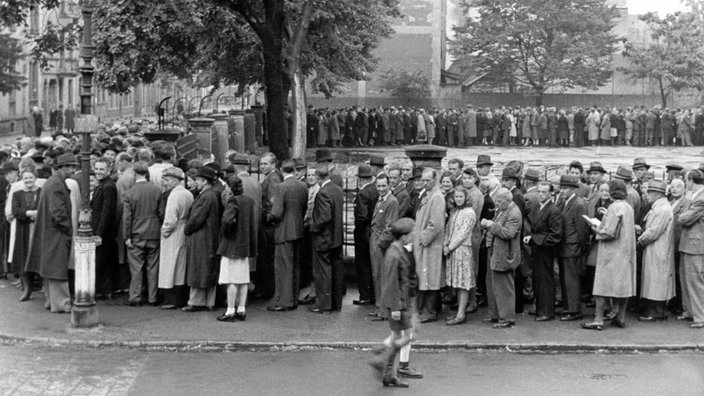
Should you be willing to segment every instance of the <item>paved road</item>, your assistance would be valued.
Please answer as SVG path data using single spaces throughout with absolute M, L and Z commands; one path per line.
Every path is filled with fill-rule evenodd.
M 0 394 L 16 395 L 33 394 L 58 395 L 143 395 L 244 394 L 260 395 L 303 394 L 371 395 L 380 393 L 382 386 L 374 381 L 367 363 L 371 352 L 353 351 L 307 351 L 208 353 L 151 352 L 111 349 L 46 349 L 23 346 L 1 346 L 0 351 Z M 426 379 L 411 381 L 411 388 L 405 394 L 443 394 L 447 395 L 486 394 L 590 394 L 633 395 L 656 394 L 699 395 L 704 394 L 704 354 L 615 355 L 593 354 L 534 355 L 493 352 L 438 353 L 414 354 L 414 365 L 425 373 Z

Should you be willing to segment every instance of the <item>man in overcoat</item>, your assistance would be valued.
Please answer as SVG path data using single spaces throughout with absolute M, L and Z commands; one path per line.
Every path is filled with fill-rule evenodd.
M 421 197 L 415 218 L 416 220 L 414 238 L 414 255 L 416 262 L 416 271 L 418 275 L 418 299 L 417 308 L 421 316 L 421 323 L 433 322 L 439 319 L 436 304 L 440 289 L 444 286 L 445 277 L 442 258 L 443 246 L 443 239 L 445 224 L 445 199 L 437 183 L 437 173 L 434 169 L 428 168 L 423 170 L 421 178 L 425 192 Z
M 295 163 L 289 159 L 282 162 L 281 170 L 283 175 L 283 180 L 277 187 L 273 200 L 272 208 L 269 214 L 271 220 L 275 225 L 274 239 L 275 243 L 275 292 L 272 304 L 266 310 L 280 312 L 297 308 L 298 300 L 301 252 L 304 233 L 304 218 L 307 208 L 308 191 L 306 185 L 295 178 Z
M 272 153 L 265 153 L 261 158 L 259 164 L 259 169 L 264 178 L 261 182 L 261 222 L 258 230 L 259 236 L 259 244 L 260 250 L 257 262 L 255 297 L 273 297 L 275 286 L 274 264 L 275 258 L 274 225 L 271 221 L 270 213 L 277 185 L 281 182 L 281 177 L 277 169 L 277 157 Z
M 108 161 L 102 157 L 94 162 L 93 167 L 98 184 L 93 192 L 90 203 L 92 212 L 91 219 L 91 226 L 95 235 L 100 237 L 102 241 L 100 245 L 96 247 L 95 267 L 96 273 L 96 299 L 110 298 L 113 290 L 113 275 L 117 273 L 117 244 L 116 239 L 118 227 L 117 220 L 117 189 L 115 183 L 108 175 L 109 169 Z
M 382 292 L 381 287 L 382 287 L 381 274 L 383 270 L 384 256 L 386 250 L 393 239 L 390 233 L 390 225 L 399 218 L 398 202 L 392 193 L 390 189 L 388 177 L 382 173 L 376 180 L 377 201 L 373 209 L 373 213 L 371 218 L 369 244 L 369 254 L 371 258 L 371 265 L 373 276 L 374 296 L 380 296 Z M 371 320 L 383 320 L 388 319 L 385 311 L 377 299 L 377 316 Z
M 354 215 L 354 229 L 353 233 L 355 248 L 355 265 L 358 281 L 359 299 L 353 301 L 353 305 L 369 305 L 374 303 L 376 295 L 370 253 L 370 225 L 375 205 L 379 197 L 375 186 L 372 179 L 372 171 L 370 167 L 366 165 L 360 165 L 357 173 L 358 181 L 358 185 L 361 186 L 355 198 Z
M 515 298 L 514 271 L 521 262 L 521 241 L 522 217 L 520 211 L 514 202 L 512 193 L 504 188 L 499 188 L 494 197 L 496 212 L 493 220 L 481 219 L 481 226 L 487 230 L 486 245 L 488 249 L 489 265 L 487 271 L 486 282 L 489 312 L 489 317 L 483 320 L 488 323 L 494 323 L 493 328 L 508 328 L 515 325 Z
M 123 200 L 123 226 L 127 249 L 127 257 L 131 274 L 129 297 L 125 304 L 131 306 L 139 306 L 143 305 L 142 296 L 142 284 L 145 270 L 147 279 L 148 301 L 150 305 L 157 305 L 159 250 L 161 220 L 163 219 L 163 214 L 160 210 L 162 197 L 162 193 L 160 188 L 146 180 L 149 170 L 145 163 L 139 162 L 133 166 L 136 180 L 135 185 L 124 193 Z
M 185 278 L 187 263 L 187 250 L 185 228 L 191 207 L 194 201 L 193 194 L 182 185 L 185 176 L 181 168 L 173 167 L 165 170 L 162 175 L 162 182 L 169 193 L 165 207 L 164 220 L 161 228 L 160 257 L 158 276 L 158 287 L 164 290 L 164 304 L 161 309 L 174 309 L 185 305 L 185 301 L 179 301 L 180 291 L 185 288 Z
M 45 307 L 55 313 L 67 313 L 71 311 L 71 304 L 69 288 L 69 260 L 71 249 L 73 230 L 71 215 L 72 211 L 69 190 L 66 184 L 66 179 L 71 177 L 75 173 L 78 163 L 75 157 L 70 152 L 59 156 L 56 163 L 57 171 L 47 180 L 42 189 L 37 209 L 37 219 L 31 244 L 32 248 L 24 271 L 37 273 L 44 279 Z
M 688 187 L 692 192 L 691 205 L 679 216 L 678 220 L 683 229 L 680 241 L 679 248 L 681 255 L 680 263 L 682 274 L 683 304 L 685 312 L 676 319 L 681 320 L 692 320 L 691 328 L 704 328 L 704 173 L 699 170 L 691 170 L 687 177 Z
M 559 256 L 560 279 L 562 294 L 562 300 L 564 311 L 560 321 L 574 321 L 584 318 L 581 309 L 581 260 L 589 239 L 589 233 L 588 224 L 582 216 L 587 215 L 587 208 L 584 199 L 575 194 L 579 186 L 579 177 L 571 175 L 562 175 L 560 179 L 560 198 L 556 204 L 561 213 L 563 223 L 562 227 L 563 237 L 560 245 Z
M 320 164 L 316 172 L 321 187 L 316 196 L 312 217 L 311 230 L 313 238 L 314 256 L 314 265 L 313 269 L 316 292 L 316 304 L 308 310 L 315 313 L 321 313 L 341 310 L 342 303 L 343 283 L 342 249 L 343 237 L 343 216 L 344 194 L 342 189 L 330 180 L 328 167 Z

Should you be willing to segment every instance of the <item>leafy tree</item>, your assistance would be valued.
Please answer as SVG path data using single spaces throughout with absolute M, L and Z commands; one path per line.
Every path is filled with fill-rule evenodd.
M 687 89 L 704 89 L 704 49 L 701 44 L 704 40 L 704 19 L 701 7 L 693 4 L 693 8 L 687 12 L 677 12 L 661 18 L 656 13 L 649 13 L 639 17 L 646 23 L 650 32 L 651 42 L 645 46 L 626 41 L 624 45 L 623 54 L 629 64 L 618 69 L 636 79 L 652 79 L 657 83 L 661 98 L 662 106 L 667 108 L 667 102 L 672 93 Z
M 9 33 L 2 33 L 0 36 L 0 93 L 7 94 L 22 87 L 25 82 L 25 77 L 16 72 L 16 63 L 20 60 L 22 52 L 22 48 L 17 39 L 11 37 Z
M 386 70 L 382 77 L 381 88 L 381 92 L 387 92 L 393 96 L 406 100 L 406 104 L 410 104 L 412 100 L 423 99 L 429 98 L 431 94 L 430 87 L 430 79 L 419 70 L 411 72 L 404 70 Z
M 371 54 L 380 39 L 391 34 L 389 19 L 398 15 L 397 0 L 285 0 L 228 1 L 224 0 L 174 0 L 156 3 L 138 0 L 109 0 L 102 3 L 96 16 L 96 56 L 99 82 L 111 89 L 123 92 L 138 82 L 152 82 L 158 71 L 166 71 L 182 78 L 190 78 L 199 73 L 206 73 L 213 85 L 261 83 L 265 87 L 270 150 L 280 158 L 289 158 L 287 127 L 284 111 L 289 92 L 293 90 L 294 127 L 293 138 L 295 155 L 302 155 L 305 148 L 305 109 L 302 87 L 306 78 L 313 76 L 312 84 L 316 90 L 330 94 L 336 91 L 342 82 L 360 78 L 377 65 Z
M 615 7 L 606 5 L 606 0 L 523 0 L 519 2 L 512 0 L 464 0 L 462 6 L 467 16 L 463 25 L 454 27 L 456 37 L 451 43 L 451 51 L 455 57 L 477 67 L 483 72 L 493 73 L 497 70 L 508 69 L 513 71 L 513 78 L 517 84 L 529 87 L 536 96 L 536 104 L 541 105 L 544 93 L 550 88 L 567 88 L 582 87 L 593 89 L 605 84 L 612 75 L 611 59 L 618 39 L 611 33 L 618 11 Z

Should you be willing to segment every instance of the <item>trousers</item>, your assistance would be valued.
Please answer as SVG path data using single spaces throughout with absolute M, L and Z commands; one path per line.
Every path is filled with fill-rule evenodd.
M 374 300 L 378 293 L 376 289 L 376 278 L 373 269 L 373 265 L 370 250 L 370 243 L 369 228 L 363 225 L 355 226 L 354 232 L 355 256 L 355 263 L 360 300 Z
M 300 274 L 300 255 L 302 239 L 292 241 L 288 241 L 281 243 L 275 245 L 275 286 L 274 303 L 289 308 L 297 306 L 298 302 L 298 297 Z
M 69 282 L 65 280 L 61 280 L 43 279 L 44 286 L 45 302 L 44 307 L 54 313 L 69 312 L 71 311 L 71 300 L 69 288 Z M 31 287 L 31 285 L 27 285 L 24 287 Z
M 682 277 L 683 281 L 682 284 L 683 304 L 685 311 L 690 314 L 695 322 L 704 322 L 704 255 L 693 255 L 682 253 L 681 264 L 680 268 L 683 272 Z
M 553 267 L 554 259 L 554 255 L 547 250 L 538 248 L 534 245 L 531 251 L 532 255 L 533 271 L 533 279 L 534 293 L 536 301 L 536 312 L 537 316 L 545 316 L 554 317 L 555 313 L 555 281 Z
M 315 251 L 314 254 L 315 259 L 314 264 L 314 278 L 316 293 L 316 303 L 318 308 L 322 310 L 340 310 L 342 305 L 343 281 L 342 246 L 324 251 Z
M 566 257 L 559 259 L 560 278 L 560 282 L 562 294 L 562 300 L 564 307 L 568 313 L 576 314 L 581 312 L 581 291 L 580 272 L 581 274 L 580 262 L 581 258 L 577 257 Z
M 515 298 L 514 271 L 502 272 L 497 272 L 487 267 L 486 285 L 487 291 L 488 313 L 489 317 L 493 319 L 497 319 L 509 322 L 515 322 Z
M 213 286 L 208 288 L 190 287 L 188 305 L 192 306 L 201 307 L 206 306 L 211 308 L 215 306 L 216 291 L 217 287 Z
M 132 247 L 127 249 L 127 259 L 129 264 L 131 276 L 129 291 L 129 300 L 135 302 L 142 301 L 143 273 L 146 270 L 148 300 L 151 303 L 156 303 L 157 299 L 158 284 L 159 242 L 158 240 L 135 240 L 132 241 Z

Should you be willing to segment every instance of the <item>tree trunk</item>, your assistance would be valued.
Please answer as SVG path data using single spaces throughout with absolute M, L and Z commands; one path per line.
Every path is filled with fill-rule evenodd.
M 292 156 L 295 157 L 305 158 L 306 152 L 306 131 L 307 127 L 306 122 L 306 113 L 304 91 L 304 77 L 299 67 L 293 76 L 291 102 L 292 106 L 293 126 L 291 131 L 292 135 Z
M 660 91 L 662 107 L 663 109 L 667 108 L 667 93 L 664 88 L 662 78 L 658 78 L 659 87 Z
M 535 91 L 536 95 L 535 100 L 536 107 L 539 107 L 543 105 L 544 90 L 540 89 L 541 90 L 537 89 Z
M 285 115 L 286 93 L 284 89 L 283 72 L 282 46 L 283 46 L 281 35 L 272 31 L 272 35 L 265 40 L 261 36 L 264 50 L 264 75 L 266 106 L 268 141 L 269 151 L 275 154 L 278 160 L 281 161 L 290 157 L 288 142 L 288 137 L 286 132 L 288 128 L 287 121 Z

